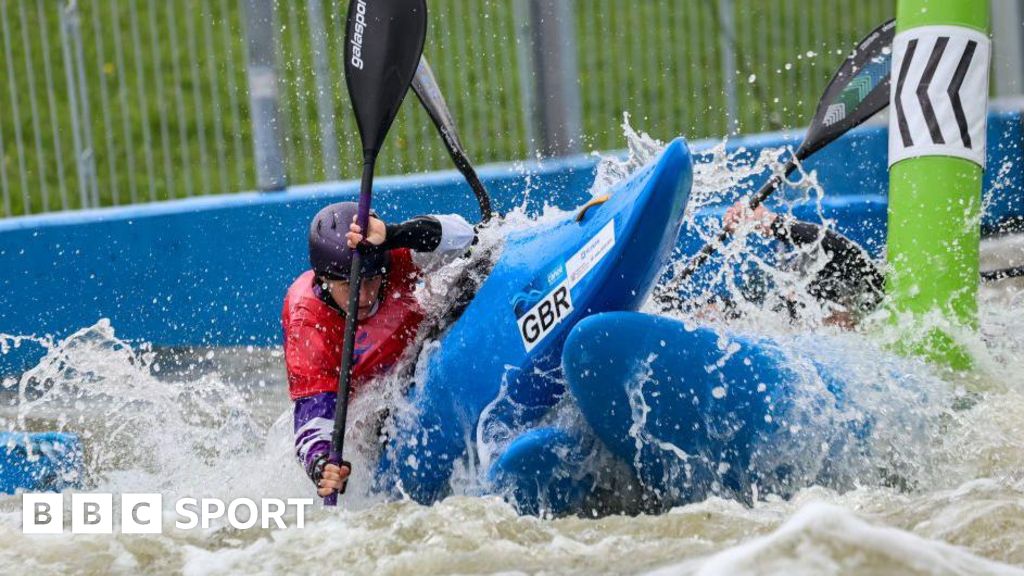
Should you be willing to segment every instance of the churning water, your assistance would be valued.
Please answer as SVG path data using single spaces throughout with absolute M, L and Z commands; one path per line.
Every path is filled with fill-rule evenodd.
M 397 399 L 400 383 L 391 382 L 355 403 L 350 420 L 355 473 L 341 510 L 315 508 L 304 528 L 237 531 L 220 522 L 205 530 L 176 531 L 170 519 L 162 535 L 26 536 L 21 532 L 21 496 L 0 496 L 0 573 L 171 573 L 202 574 L 355 573 L 359 574 L 608 573 L 707 574 L 1024 574 L 1024 304 L 1024 288 L 1011 280 L 982 287 L 979 332 L 960 336 L 979 362 L 971 377 L 945 373 L 917 360 L 895 358 L 885 347 L 894 337 L 884 319 L 867 319 L 857 331 L 842 332 L 821 322 L 825 314 L 809 299 L 799 323 L 776 311 L 769 296 L 757 303 L 747 302 L 741 318 L 719 317 L 712 310 L 674 306 L 670 313 L 651 300 L 647 312 L 671 314 L 691 323 L 772 336 L 786 347 L 842 355 L 849 383 L 863 392 L 861 402 L 877 421 L 875 442 L 886 447 L 879 460 L 853 472 L 847 487 L 806 487 L 789 500 L 761 499 L 750 505 L 717 497 L 657 514 L 618 514 L 557 518 L 521 517 L 499 497 L 486 495 L 470 470 L 462 470 L 454 481 L 453 496 L 429 508 L 407 501 L 387 502 L 359 487 L 371 484 L 376 413 Z M 312 487 L 293 457 L 290 414 L 281 351 L 261 349 L 156 350 L 118 340 L 115 327 L 103 321 L 58 342 L 43 338 L 2 336 L 0 346 L 43 346 L 48 354 L 32 371 L 3 383 L 0 429 L 63 430 L 78 432 L 85 440 L 89 490 L 100 492 L 162 492 L 168 518 L 176 497 L 313 497 Z M 745 177 L 777 164 L 778 150 L 753 159 L 726 154 L 723 146 L 697 172 L 687 220 L 709 238 L 718 230 L 694 217 L 696 207 L 729 196 Z M 662 145 L 626 127 L 629 157 L 603 159 L 595 191 L 604 190 L 655 156 Z M 986 268 L 1022 258 L 1024 241 L 1006 238 L 985 243 L 982 254 Z M 756 261 L 791 298 L 803 298 L 800 281 L 765 261 Z M 823 193 L 806 173 L 787 196 L 812 203 Z M 744 251 L 748 237 L 741 233 L 723 250 L 729 259 L 754 258 Z M 485 463 L 500 442 L 478 436 L 476 461 Z M 556 417 L 572 424 L 572 406 L 560 406 Z M 505 227 L 525 226 L 526 217 L 515 213 Z M 722 275 L 719 286 L 701 288 L 732 290 L 730 275 Z M 669 278 L 660 290 L 679 290 Z M 553 208 L 540 218 L 558 217 Z

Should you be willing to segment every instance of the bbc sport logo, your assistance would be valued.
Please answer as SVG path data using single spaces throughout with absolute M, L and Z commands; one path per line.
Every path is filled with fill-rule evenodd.
M 285 499 L 264 498 L 257 501 L 247 498 L 237 498 L 228 502 L 215 498 L 186 498 L 176 500 L 174 527 L 179 530 L 208 529 L 214 520 L 223 519 L 234 529 L 245 530 L 257 527 L 268 529 L 272 525 L 281 529 L 289 527 L 303 528 L 307 511 L 313 504 L 313 498 L 291 498 Z M 157 493 L 127 493 L 119 495 L 120 517 L 119 531 L 123 534 L 162 534 L 164 529 L 163 496 Z M 115 516 L 114 495 L 110 493 L 71 493 L 71 534 L 113 534 L 115 526 L 113 521 Z M 25 534 L 64 534 L 65 495 L 49 493 L 24 493 L 22 504 L 22 529 Z M 288 515 L 289 509 L 294 509 L 294 519 Z M 294 523 L 288 527 L 287 517 Z

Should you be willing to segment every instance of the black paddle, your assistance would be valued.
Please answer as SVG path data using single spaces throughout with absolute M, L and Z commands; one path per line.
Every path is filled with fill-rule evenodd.
M 877 28 L 859 43 L 854 52 L 845 60 L 828 85 L 825 90 L 804 140 L 784 167 L 783 174 L 771 177 L 750 199 L 749 206 L 751 210 L 755 209 L 777 190 L 783 180 L 796 170 L 798 164 L 851 129 L 859 125 L 889 105 L 890 87 L 891 46 L 895 35 L 895 20 L 890 20 Z M 707 244 L 678 274 L 677 280 L 682 280 L 693 274 L 729 237 L 729 233 L 723 230 L 712 243 Z
M 992 282 L 1011 278 L 1015 278 L 1024 276 L 1024 266 L 1017 266 L 1008 268 L 986 271 L 982 271 L 980 274 L 982 280 L 986 282 Z
M 463 148 L 453 119 L 431 69 L 425 57 L 421 57 L 420 62 L 412 82 L 412 88 L 434 123 L 457 169 L 461 172 L 476 196 L 481 212 L 481 224 L 487 223 L 493 215 L 489 195 L 477 175 Z
M 453 118 L 426 58 L 422 57 L 412 84 L 413 89 L 434 123 L 451 158 L 476 195 L 481 214 L 480 225 L 486 225 L 497 213 L 493 211 L 488 193 L 467 156 L 463 147 Z M 451 297 L 446 312 L 425 324 L 421 329 L 421 342 L 433 341 L 462 314 L 471 301 L 478 287 L 480 279 L 485 278 L 493 265 L 491 248 L 460 272 L 462 273 L 451 283 Z
M 426 35 L 427 17 L 425 0 L 350 0 L 345 34 L 345 69 L 346 81 L 363 148 L 363 170 L 358 208 L 357 223 L 365 233 L 367 229 L 371 202 L 374 167 L 378 153 L 408 90 L 422 53 Z M 334 425 L 328 462 L 338 465 L 343 462 L 344 434 L 347 417 L 348 399 L 361 281 L 361 252 L 357 247 L 352 259 L 347 310 Z M 337 504 L 337 491 L 323 499 L 325 507 Z

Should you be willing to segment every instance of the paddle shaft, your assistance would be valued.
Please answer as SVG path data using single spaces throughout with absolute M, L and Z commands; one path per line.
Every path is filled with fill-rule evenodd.
M 988 282 L 997 281 L 1010 278 L 1015 278 L 1024 276 L 1024 266 L 1016 266 L 1018 267 L 1013 267 L 988 271 L 984 271 L 980 273 L 982 280 Z
M 349 393 L 354 359 L 354 343 L 358 322 L 359 303 L 362 274 L 361 252 L 358 248 L 353 252 L 349 281 L 349 296 L 346 312 L 346 318 L 335 413 L 335 420 L 331 440 L 331 448 L 328 459 L 329 464 L 340 465 L 343 461 L 345 429 L 347 420 Z M 365 156 L 357 217 L 357 223 L 364 232 L 367 230 L 371 200 L 372 183 L 376 158 L 376 152 Z M 324 506 L 333 506 L 337 504 L 338 491 L 324 498 Z
M 486 223 L 493 217 L 493 210 L 491 206 L 489 196 L 478 176 L 475 170 L 468 159 L 461 151 L 449 147 L 448 149 L 453 161 L 468 183 L 473 191 L 478 201 L 481 213 L 481 218 L 480 223 Z
M 435 125 L 456 168 L 463 176 L 476 196 L 481 214 L 481 224 L 489 221 L 493 215 L 489 195 L 468 158 L 458 143 L 458 135 L 454 131 L 454 126 L 447 125 L 434 111 L 433 107 L 424 104 Z
M 786 164 L 783 176 L 773 175 L 751 198 L 748 205 L 751 210 L 755 210 L 759 206 L 773 194 L 781 184 L 783 180 L 796 170 L 798 160 L 802 160 L 804 147 L 802 145 L 797 151 L 794 158 Z M 698 254 L 692 258 L 685 268 L 679 272 L 679 279 L 685 279 L 692 275 L 697 269 L 707 261 L 728 238 L 732 234 L 725 230 L 721 230 L 713 242 L 706 244 Z

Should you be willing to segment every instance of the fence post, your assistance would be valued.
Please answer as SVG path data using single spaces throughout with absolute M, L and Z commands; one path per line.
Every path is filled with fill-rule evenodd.
M 993 73 L 994 93 L 995 97 L 1024 94 L 1024 29 L 1024 10 L 1018 1 L 998 1 L 991 4 L 992 17 L 993 55 Z
M 524 100 L 524 111 L 531 129 L 527 132 L 535 136 L 530 141 L 531 153 L 546 156 L 562 156 L 576 153 L 580 150 L 581 128 L 581 102 L 578 78 L 577 50 L 575 31 L 575 3 L 571 0 L 552 2 L 548 0 L 518 0 L 518 12 L 525 15 L 518 43 L 520 60 L 528 64 L 519 68 L 526 74 L 521 80 L 528 95 Z
M 719 37 L 722 56 L 721 67 L 722 65 L 723 88 L 726 106 L 727 118 L 727 129 L 730 134 L 738 134 L 739 124 L 736 83 L 735 24 L 733 0 L 719 0 L 717 5 L 719 22 L 721 27 Z
M 338 146 L 335 128 L 333 104 L 334 100 L 328 55 L 326 29 L 324 18 L 322 0 L 308 0 L 308 19 L 312 46 L 318 117 L 320 129 L 321 150 L 324 166 L 324 174 L 328 180 L 340 180 L 340 172 Z
M 277 65 L 276 60 L 274 24 L 274 0 L 243 0 L 247 49 L 247 71 L 251 121 L 253 126 L 253 142 L 256 164 L 258 189 L 265 191 L 283 190 L 287 185 L 287 179 L 282 152 L 281 139 L 284 129 L 279 111 Z
M 89 208 L 91 204 L 92 179 L 94 174 L 93 152 L 89 144 L 85 139 L 85 124 L 89 122 L 88 116 L 84 114 L 80 104 L 80 98 L 84 97 L 84 83 L 79 83 L 80 77 L 78 66 L 81 60 L 72 53 L 73 49 L 81 50 L 81 44 L 76 42 L 78 21 L 77 3 L 74 0 L 60 10 L 60 35 L 71 119 L 71 128 L 75 152 L 77 177 L 81 204 L 80 208 Z
M 3 143 L 4 139 L 2 127 L 2 118 L 0 118 L 0 193 L 2 193 L 2 199 L 4 211 L 3 214 L 6 217 L 12 216 L 12 210 L 10 194 L 6 170 L 6 156 Z

